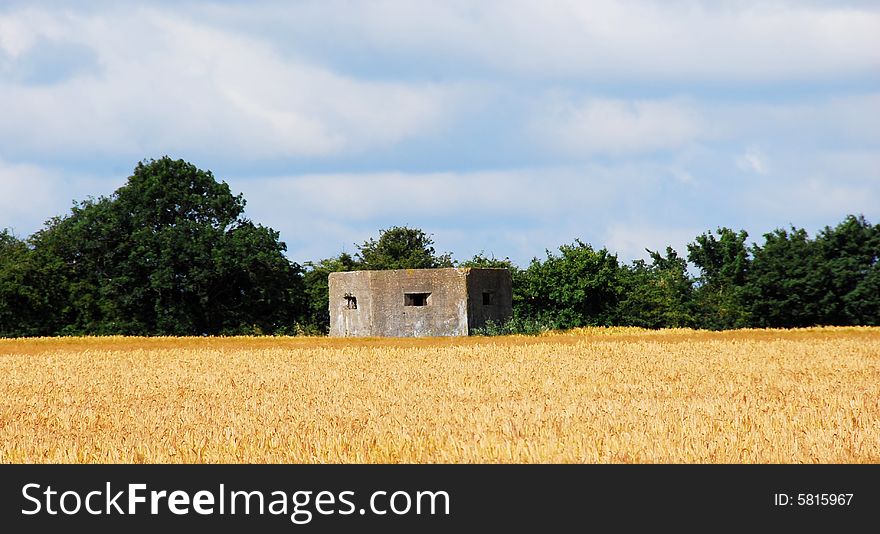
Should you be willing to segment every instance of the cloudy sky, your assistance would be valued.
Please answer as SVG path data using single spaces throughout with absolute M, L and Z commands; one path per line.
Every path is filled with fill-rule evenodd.
M 880 1 L 624 1 L 414 0 L 259 2 L 4 1 L 0 1 L 0 226 L 27 237 L 52 216 L 68 212 L 72 201 L 109 194 L 124 183 L 138 161 L 167 155 L 193 162 L 246 195 L 248 217 L 279 230 L 293 260 L 302 262 L 336 255 L 394 225 L 418 226 L 434 236 L 437 248 L 464 260 L 479 251 L 522 264 L 576 238 L 617 252 L 624 261 L 644 256 L 643 248 L 683 247 L 698 234 L 719 226 L 746 229 L 755 241 L 774 228 L 793 224 L 812 233 L 854 212 L 880 223 Z

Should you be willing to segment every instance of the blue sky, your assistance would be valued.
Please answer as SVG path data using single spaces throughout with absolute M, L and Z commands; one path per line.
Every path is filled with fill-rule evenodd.
M 109 194 L 122 184 L 139 160 L 170 155 L 210 170 L 247 199 L 247 216 L 280 231 L 291 258 L 300 262 L 334 256 L 394 225 L 418 226 L 434 236 L 437 248 L 463 260 L 481 251 L 522 264 L 576 238 L 617 252 L 623 261 L 645 256 L 643 248 L 685 247 L 696 235 L 719 226 L 746 229 L 755 242 L 765 232 L 792 224 L 814 233 L 854 212 L 880 223 L 880 1 L 457 1 L 383 0 L 359 2 L 326 0 L 313 2 L 0 2 L 0 226 L 27 237 L 52 216 L 67 212 L 73 200 Z

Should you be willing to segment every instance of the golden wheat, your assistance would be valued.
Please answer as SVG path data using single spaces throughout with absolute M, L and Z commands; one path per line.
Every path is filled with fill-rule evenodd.
M 684 330 L 586 329 L 535 337 L 408 339 L 253 338 L 56 338 L 0 341 L 0 462 L 250 462 L 520 462 L 658 462 L 693 463 L 880 462 L 880 328 L 819 328 L 798 330 L 749 330 L 719 333 Z

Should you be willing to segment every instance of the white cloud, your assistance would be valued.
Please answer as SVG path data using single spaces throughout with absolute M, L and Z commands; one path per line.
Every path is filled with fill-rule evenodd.
M 841 217 L 845 214 L 856 213 L 866 213 L 876 210 L 876 206 L 880 205 L 880 195 L 877 194 L 877 190 L 866 185 L 858 186 L 836 183 L 817 178 L 809 178 L 792 192 L 790 196 L 791 202 L 799 209 L 808 212 L 813 215 L 822 214 Z
M 254 179 L 230 179 L 232 189 L 241 189 L 248 200 L 248 211 L 253 218 L 281 231 L 282 238 L 288 243 L 292 257 L 301 261 L 338 254 L 345 247 L 353 253 L 353 245 L 375 235 L 378 230 L 393 225 L 415 226 L 437 235 L 438 249 L 452 250 L 460 260 L 481 251 L 525 263 L 533 256 L 543 256 L 544 251 L 580 238 L 602 247 L 603 229 L 611 222 L 656 216 L 653 210 L 646 212 L 641 206 L 642 199 L 649 198 L 664 186 L 685 187 L 664 168 L 650 165 L 619 164 L 612 167 L 589 165 L 575 167 L 442 173 L 400 173 L 325 174 Z
M 170 154 L 216 171 L 247 198 L 249 217 L 280 230 L 296 260 L 326 258 L 392 224 L 409 224 L 436 233 L 438 250 L 453 250 L 459 259 L 482 249 L 523 262 L 576 237 L 638 258 L 644 247 L 663 247 L 719 225 L 767 230 L 790 221 L 809 228 L 834 223 L 847 213 L 862 212 L 876 220 L 880 203 L 880 92 L 880 5 L 868 2 L 575 0 L 547 1 L 503 0 L 434 2 L 425 0 L 152 3 L 149 9 L 105 0 L 86 0 L 75 7 L 19 1 L 0 7 L 0 223 L 27 235 L 48 217 L 66 212 L 71 199 L 110 193 L 116 181 L 82 178 L 63 164 L 101 177 L 116 172 L 119 183 L 136 160 Z M 38 75 L 63 63 L 53 76 Z M 55 50 L 75 50 L 62 58 Z
M 551 149 L 571 154 L 629 154 L 649 151 L 677 149 L 698 139 L 705 133 L 699 116 L 686 101 L 677 99 L 651 100 L 627 100 L 603 98 L 588 98 L 576 100 L 555 95 L 548 98 L 535 110 L 531 126 L 534 137 L 542 144 L 549 145 Z
M 273 206 L 298 206 L 298 211 L 307 217 L 322 215 L 349 222 L 360 222 L 392 217 L 411 220 L 432 217 L 463 217 L 468 218 L 488 216 L 521 217 L 552 217 L 564 214 L 566 209 L 601 204 L 611 186 L 587 186 L 594 182 L 585 177 L 581 180 L 574 171 L 566 169 L 544 169 L 540 171 L 479 171 L 459 173 L 399 173 L 325 174 L 246 180 L 237 183 L 246 189 L 250 205 Z M 569 190 L 562 194 L 562 185 Z
M 795 146 L 813 151 L 822 146 L 846 144 L 880 146 L 880 121 L 874 120 L 880 113 L 880 94 L 873 92 L 835 95 L 770 103 L 747 103 L 735 101 L 715 102 L 693 98 L 629 99 L 578 96 L 555 91 L 542 98 L 532 109 L 529 125 L 534 142 L 558 154 L 573 156 L 610 155 L 630 156 L 653 151 L 680 151 L 695 143 L 729 142 Z M 769 172 L 767 155 L 762 150 L 752 146 L 736 158 L 737 167 L 763 175 Z
M 766 175 L 768 172 L 767 166 L 765 162 L 765 158 L 759 150 L 755 148 L 749 148 L 742 155 L 737 158 L 737 166 L 744 171 L 756 173 L 760 175 Z
M 800 150 L 798 146 L 774 152 L 772 170 L 766 175 L 750 174 L 740 175 L 740 179 L 727 190 L 724 209 L 731 214 L 741 213 L 738 224 L 747 226 L 755 237 L 775 228 L 792 224 L 812 231 L 828 225 L 835 225 L 848 214 L 862 214 L 875 223 L 880 217 L 880 156 L 876 151 L 860 149 L 825 149 L 814 152 Z
M 625 262 L 635 259 L 650 260 L 647 249 L 665 254 L 666 247 L 670 246 L 682 256 L 687 257 L 687 243 L 692 242 L 696 236 L 700 235 L 706 229 L 697 226 L 679 227 L 670 227 L 659 224 L 647 224 L 636 222 L 616 222 L 609 225 L 606 229 L 604 236 L 604 242 L 610 251 L 618 253 L 619 259 Z
M 674 177 L 679 183 L 684 184 L 696 184 L 697 180 L 692 173 L 677 166 L 674 166 L 667 169 L 670 175 Z
M 355 156 L 393 147 L 404 141 L 473 126 L 471 112 L 480 110 L 481 86 L 510 91 L 522 109 L 494 110 L 513 116 L 526 114 L 526 142 L 549 145 L 555 154 L 634 154 L 677 149 L 692 142 L 758 134 L 778 138 L 791 134 L 824 138 L 836 133 L 859 141 L 880 139 L 880 128 L 869 112 L 880 108 L 877 94 L 832 97 L 814 110 L 813 102 L 774 104 L 706 103 L 697 98 L 624 98 L 598 94 L 586 97 L 563 90 L 535 99 L 527 86 L 507 86 L 497 69 L 532 78 L 539 84 L 566 87 L 550 75 L 612 83 L 677 81 L 679 88 L 693 80 L 798 81 L 811 77 L 868 76 L 880 66 L 880 11 L 868 7 L 774 2 L 725 4 L 682 2 L 660 4 L 646 1 L 538 4 L 527 2 L 397 2 L 391 0 L 367 3 L 305 2 L 292 5 L 271 3 L 161 5 L 148 9 L 112 4 L 92 11 L 11 9 L 0 15 L 0 142 L 3 157 L 34 160 L 79 155 L 136 159 L 168 153 L 203 158 L 217 155 L 255 163 L 274 158 Z M 43 41 L 84 46 L 95 52 L 98 69 L 72 73 L 59 83 L 31 86 L 4 81 L 2 74 L 27 60 L 27 52 Z M 466 80 L 475 71 L 482 81 L 425 82 L 392 80 L 410 67 L 420 72 L 453 69 L 454 80 Z M 381 71 L 379 76 L 353 76 L 325 65 L 345 63 L 348 56 L 361 57 Z
M 279 9 L 276 4 L 255 8 L 251 4 L 227 6 L 211 10 L 212 19 L 230 24 L 251 21 L 254 28 L 266 28 L 266 19 L 274 20 L 277 28 L 293 29 L 300 43 L 317 42 L 312 53 L 326 57 L 335 54 L 356 55 L 364 50 L 394 56 L 442 58 L 441 65 L 463 63 L 517 75 L 572 78 L 601 81 L 616 80 L 745 81 L 767 83 L 872 73 L 880 66 L 880 11 L 875 4 L 864 3 L 783 1 L 742 1 L 734 2 L 641 0 L 545 1 L 515 0 L 473 1 L 387 0 L 358 3 L 337 0 L 294 3 Z
M 115 177 L 111 178 L 62 170 L 24 163 L 13 163 L 0 159 L 0 229 L 7 227 L 14 229 L 18 235 L 25 237 L 40 229 L 46 221 L 55 216 L 68 214 L 73 201 L 85 200 L 89 196 L 96 197 L 108 195 L 124 183 L 125 177 Z
M 57 207 L 58 201 L 55 185 L 58 179 L 56 174 L 32 165 L 10 164 L 0 160 L 0 229 L 9 226 L 14 228 L 17 234 L 25 236 L 29 234 L 37 228 L 39 223 L 53 215 L 51 209 Z
M 828 174 L 835 173 L 839 181 L 842 177 L 862 178 L 866 184 L 870 183 L 880 187 L 880 151 L 868 149 L 838 149 L 830 150 L 826 149 L 816 154 L 818 164 L 810 166 L 814 169 L 818 167 L 827 170 Z
M 772 218 L 776 227 L 790 222 L 798 226 L 806 226 L 813 220 L 830 221 L 825 224 L 835 224 L 848 214 L 864 214 L 871 219 L 880 216 L 880 191 L 877 186 L 880 181 L 880 176 L 876 176 L 876 181 L 872 183 L 861 180 L 843 180 L 822 171 L 798 180 L 769 182 L 759 187 L 751 188 L 743 192 L 742 203 L 753 213 Z
M 32 46 L 34 38 L 32 32 L 21 18 L 9 16 L 4 16 L 0 15 L 0 51 L 14 58 Z
M 700 103 L 698 112 L 707 124 L 713 124 L 712 133 L 716 138 L 766 142 L 794 146 L 854 144 L 858 146 L 871 145 L 880 145 L 880 121 L 874 120 L 880 113 L 880 93 L 874 92 L 859 93 L 845 93 L 809 98 L 793 98 L 782 102 L 768 103 L 754 103 L 732 102 L 720 104 Z
M 355 80 L 298 58 L 281 57 L 267 41 L 206 26 L 157 9 L 126 10 L 118 8 L 88 15 L 26 11 L 5 14 L 3 27 L 27 27 L 29 33 L 6 38 L 3 47 L 20 55 L 41 38 L 84 45 L 95 50 L 101 73 L 74 77 L 52 85 L 37 87 L 0 82 L 0 141 L 7 153 L 37 154 L 90 153 L 142 156 L 173 152 L 204 154 L 233 152 L 242 159 L 307 155 L 349 154 L 390 145 L 434 130 L 445 122 L 460 89 L 430 84 Z
M 84 200 L 88 197 L 108 196 L 125 182 L 126 176 L 108 177 L 64 170 L 25 163 L 16 163 L 5 161 L 0 157 L 0 228 L 12 228 L 18 236 L 25 237 L 40 229 L 46 221 L 55 216 L 69 215 L 72 202 Z

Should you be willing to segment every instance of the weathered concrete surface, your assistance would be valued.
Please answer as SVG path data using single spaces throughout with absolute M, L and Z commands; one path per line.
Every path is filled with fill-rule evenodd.
M 505 269 L 448 268 L 444 269 L 418 269 L 379 271 L 362 271 L 331 273 L 329 279 L 330 336 L 382 336 L 405 337 L 434 336 L 466 336 L 472 328 L 483 326 L 488 319 L 503 321 L 510 317 L 512 309 L 510 272 Z
M 488 320 L 492 320 L 496 323 L 504 322 L 512 316 L 512 282 L 510 272 L 506 269 L 471 269 L 467 277 L 468 297 L 468 321 L 469 329 L 484 327 Z

